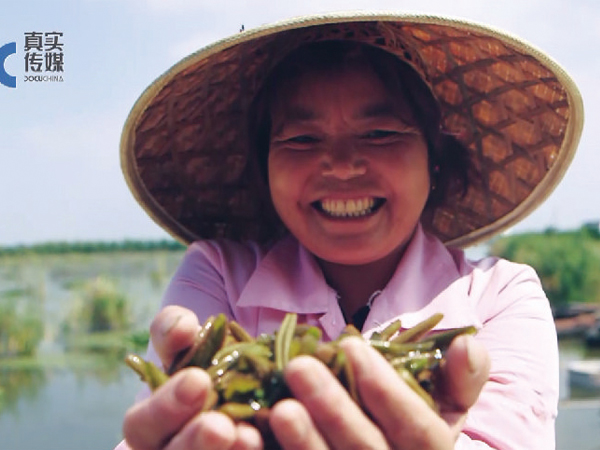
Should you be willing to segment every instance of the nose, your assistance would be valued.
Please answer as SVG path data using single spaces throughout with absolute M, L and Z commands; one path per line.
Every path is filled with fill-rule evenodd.
M 355 146 L 348 142 L 341 142 L 331 145 L 323 154 L 321 164 L 321 171 L 323 176 L 335 177 L 342 180 L 348 180 L 365 174 L 367 170 L 367 160 Z

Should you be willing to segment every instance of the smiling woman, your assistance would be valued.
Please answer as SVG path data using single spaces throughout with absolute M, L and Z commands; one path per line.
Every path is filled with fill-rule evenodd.
M 407 64 L 381 50 L 358 43 L 338 41 L 301 46 L 285 58 L 267 80 L 255 103 L 251 133 L 256 143 L 257 160 L 263 176 L 267 177 L 272 201 L 285 229 L 300 239 L 317 258 L 327 277 L 330 263 L 356 266 L 360 265 L 361 283 L 344 293 L 343 299 L 356 298 L 352 307 L 343 307 L 346 317 L 351 317 L 368 295 L 378 289 L 377 282 L 381 268 L 379 264 L 368 265 L 385 257 L 395 267 L 427 204 L 431 207 L 440 205 L 458 184 L 466 193 L 466 180 L 469 162 L 466 148 L 447 134 L 442 133 L 440 109 L 431 92 Z M 346 283 L 337 283 L 330 278 L 339 294 Z
M 377 78 L 365 69 L 354 68 L 345 70 L 331 76 L 309 75 L 298 81 L 292 96 L 284 97 L 287 104 L 278 104 L 272 109 L 273 127 L 268 161 L 269 169 L 269 184 L 272 200 L 279 216 L 290 232 L 300 239 L 311 252 L 322 259 L 345 264 L 360 264 L 370 260 L 376 260 L 392 251 L 402 251 L 423 210 L 430 189 L 427 149 L 424 138 L 419 130 L 406 124 L 401 118 L 394 115 L 379 117 L 365 116 L 363 112 L 372 105 L 385 102 L 389 95 Z M 299 121 L 289 117 L 288 111 L 296 108 L 310 111 L 310 118 Z M 368 214 L 356 216 L 350 214 L 362 200 L 373 205 Z M 353 255 L 349 253 L 363 250 L 371 255 Z M 329 213 L 334 204 L 336 215 Z M 383 255 L 375 255 L 383 250 Z
M 317 258 L 326 278 L 344 301 L 340 303 L 345 317 L 351 317 L 364 303 L 369 294 L 381 288 L 381 261 L 385 259 L 389 268 L 382 272 L 389 274 L 398 263 L 422 213 L 430 191 L 430 181 L 427 145 L 421 131 L 392 110 L 384 114 L 365 114 L 371 111 L 384 111 L 391 95 L 373 72 L 365 66 L 342 67 L 334 73 L 307 72 L 287 87 L 288 93 L 280 92 L 271 110 L 273 127 L 268 158 L 269 186 L 272 200 L 278 215 L 289 231 Z M 356 279 L 355 272 L 359 266 L 362 274 L 359 285 L 349 282 Z M 361 215 L 354 215 L 357 203 L 364 204 Z M 299 121 L 294 113 L 299 110 L 308 113 Z
M 149 359 L 168 368 L 179 353 L 192 345 L 214 315 L 234 320 L 255 336 L 274 333 L 288 313 L 296 313 L 300 324 L 318 327 L 326 340 L 335 339 L 349 322 L 368 336 L 398 319 L 408 329 L 436 312 L 444 315 L 436 330 L 474 325 L 479 334 L 452 340 L 441 375 L 441 390 L 436 397 L 439 415 L 412 392 L 388 363 L 362 340 L 349 338 L 340 343 L 350 364 L 364 409 L 360 408 L 325 367 L 312 357 L 293 358 L 281 372 L 294 398 L 279 402 L 264 412 L 279 444 L 284 449 L 405 448 L 434 449 L 552 449 L 558 396 L 558 357 L 556 335 L 548 301 L 532 268 L 493 258 L 470 262 L 457 246 L 478 242 L 510 226 L 536 207 L 559 181 L 573 155 L 581 130 L 581 97 L 569 77 L 549 58 L 519 40 L 479 25 L 431 16 L 347 14 L 295 19 L 238 34 L 188 57 L 155 82 L 140 98 L 126 123 L 122 143 L 122 163 L 130 188 L 147 212 L 173 235 L 191 244 L 164 297 L 163 304 L 152 325 Z M 200 412 L 213 389 L 207 373 L 194 367 L 180 370 L 149 397 L 132 406 L 124 419 L 125 448 L 261 449 L 265 443 L 256 429 L 216 411 Z
M 434 177 L 433 183 L 438 189 L 430 193 L 427 206 L 438 206 L 448 197 L 459 192 L 466 193 L 471 162 L 466 147 L 444 128 L 440 106 L 429 87 L 407 63 L 378 48 L 357 42 L 334 40 L 303 46 L 286 56 L 265 82 L 253 105 L 253 112 L 249 115 L 251 140 L 262 176 L 267 179 L 267 158 L 270 139 L 279 132 L 278 127 L 271 125 L 278 120 L 283 120 L 272 109 L 285 110 L 287 120 L 298 122 L 306 121 L 314 115 L 301 106 L 302 102 L 307 103 L 307 99 L 294 92 L 301 76 L 307 79 L 318 74 L 324 79 L 334 83 L 341 71 L 351 69 L 367 69 L 377 80 L 384 92 L 384 98 L 377 102 L 371 98 L 357 114 L 357 118 L 370 119 L 396 119 L 395 130 L 371 130 L 362 137 L 384 142 L 393 138 L 393 134 L 408 134 L 416 132 L 423 134 L 428 148 L 429 170 Z M 289 99 L 295 95 L 300 104 L 290 104 Z M 306 145 L 310 136 L 294 138 L 303 140 Z M 358 87 L 354 87 L 349 94 L 354 95 Z M 281 96 L 288 101 L 284 105 Z

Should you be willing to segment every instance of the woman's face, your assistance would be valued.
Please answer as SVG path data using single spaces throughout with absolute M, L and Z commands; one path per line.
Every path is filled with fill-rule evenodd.
M 319 258 L 332 263 L 355 265 L 371 263 L 404 249 L 418 222 L 428 197 L 430 185 L 427 146 L 421 131 L 414 125 L 406 106 L 390 100 L 390 96 L 380 79 L 369 69 L 356 67 L 344 69 L 333 73 L 313 73 L 302 76 L 280 88 L 271 108 L 272 124 L 268 165 L 269 181 L 272 200 L 280 218 L 289 230 L 305 247 Z

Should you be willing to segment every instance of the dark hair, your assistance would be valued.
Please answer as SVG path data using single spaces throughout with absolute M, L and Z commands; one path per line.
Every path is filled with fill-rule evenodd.
M 409 105 L 410 111 L 407 118 L 422 131 L 428 145 L 429 169 L 432 187 L 425 209 L 432 209 L 443 204 L 451 195 L 458 194 L 464 195 L 468 189 L 470 168 L 469 150 L 456 138 L 442 130 L 440 105 L 426 84 L 411 66 L 394 55 L 379 48 L 358 42 L 333 40 L 305 44 L 291 52 L 271 71 L 254 100 L 248 115 L 250 144 L 251 151 L 255 154 L 258 169 L 263 180 L 268 185 L 268 158 L 271 123 L 270 109 L 273 101 L 284 85 L 310 72 L 327 72 L 350 66 L 361 66 L 371 68 L 394 98 Z

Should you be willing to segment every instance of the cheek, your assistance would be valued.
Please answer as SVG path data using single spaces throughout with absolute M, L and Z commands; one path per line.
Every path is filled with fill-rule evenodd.
M 272 201 L 278 212 L 281 215 L 285 207 L 293 202 L 293 197 L 296 195 L 295 190 L 297 183 L 295 179 L 298 175 L 297 173 L 285 158 L 275 156 L 268 159 L 268 173 L 270 193 Z
M 412 172 L 414 175 L 414 185 L 417 192 L 421 194 L 421 197 L 428 197 L 430 189 L 429 159 L 426 145 L 423 141 L 419 146 L 416 147 L 411 159 L 412 163 Z
M 383 164 L 383 170 L 393 171 L 392 179 L 408 193 L 411 193 L 418 198 L 429 195 L 430 183 L 430 177 L 428 164 L 428 160 L 426 152 L 408 152 L 400 154 L 397 160 L 388 162 Z
M 273 190 L 277 190 L 286 195 L 298 195 L 307 181 L 311 178 L 314 171 L 314 157 L 308 154 L 298 154 L 283 152 L 280 154 L 275 152 L 268 160 L 268 173 L 269 183 Z

